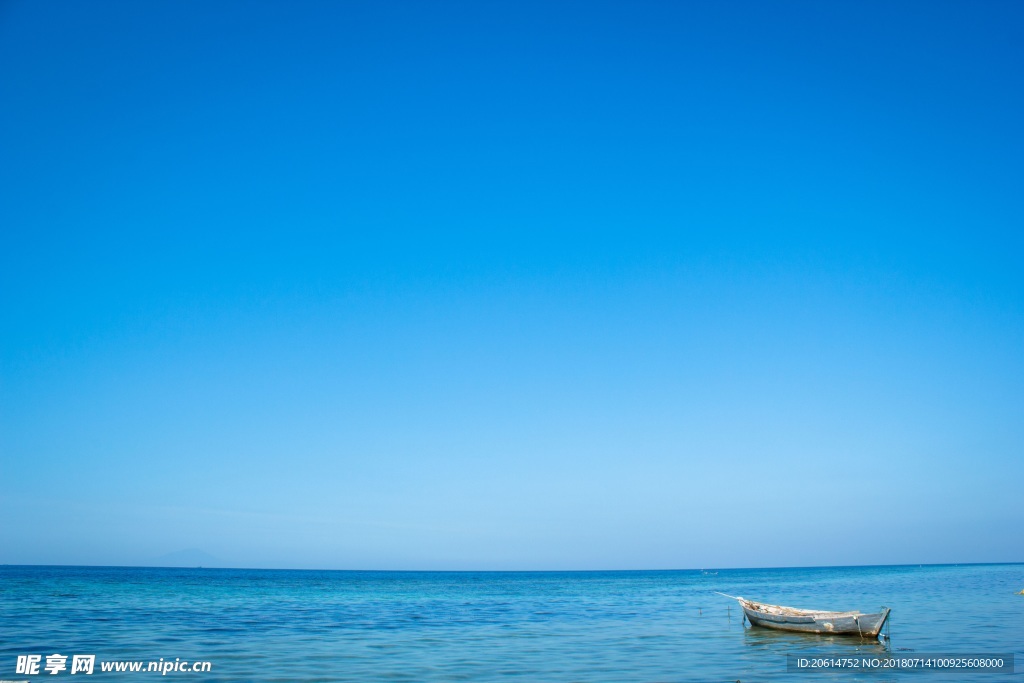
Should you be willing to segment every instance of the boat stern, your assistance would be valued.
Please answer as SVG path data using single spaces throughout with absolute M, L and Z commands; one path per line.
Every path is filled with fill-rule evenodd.
M 891 609 L 885 606 L 880 614 L 866 615 L 873 618 L 870 628 L 863 628 L 868 626 L 865 616 L 860 618 L 860 622 L 862 629 L 863 635 L 871 637 L 877 637 L 881 631 L 889 617 Z

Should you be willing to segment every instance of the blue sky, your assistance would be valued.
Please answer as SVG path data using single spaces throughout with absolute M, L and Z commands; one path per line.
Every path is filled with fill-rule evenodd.
M 399 3 L 8 2 L 0 6 L 0 408 L 0 563 L 141 564 L 183 549 L 198 549 L 229 566 L 439 569 L 645 568 L 997 561 L 1024 561 L 1024 352 L 1023 190 L 1024 186 L 1024 11 L 1018 3 Z

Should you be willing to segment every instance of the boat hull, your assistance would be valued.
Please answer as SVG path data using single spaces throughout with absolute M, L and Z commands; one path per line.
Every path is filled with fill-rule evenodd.
M 741 605 L 747 618 L 753 626 L 796 632 L 826 634 L 850 635 L 871 638 L 878 637 L 891 611 L 887 607 L 883 612 L 875 614 L 826 613 L 799 615 L 765 613 L 749 607 L 745 605 Z

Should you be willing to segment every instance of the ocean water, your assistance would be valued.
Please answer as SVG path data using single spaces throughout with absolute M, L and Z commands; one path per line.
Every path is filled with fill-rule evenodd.
M 95 654 L 97 664 L 86 680 L 269 681 L 763 681 L 838 680 L 909 681 L 1024 680 L 1023 674 L 898 671 L 788 672 L 786 654 L 842 656 L 881 653 L 1016 654 L 1016 671 L 1024 671 L 1024 595 L 1024 565 L 987 565 L 624 572 L 385 572 L 0 566 L 0 680 L 53 680 L 70 675 L 73 654 Z M 883 604 L 892 608 L 889 644 L 845 637 L 790 634 L 745 626 L 737 605 L 712 591 L 795 606 L 872 611 Z M 102 661 L 158 661 L 210 661 L 210 672 L 101 672 Z M 67 669 L 55 675 L 16 675 L 18 655 L 68 655 Z

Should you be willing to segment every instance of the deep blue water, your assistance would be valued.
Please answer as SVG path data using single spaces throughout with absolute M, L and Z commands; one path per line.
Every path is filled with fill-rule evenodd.
M 1024 680 L 1022 673 L 873 672 L 787 673 L 786 653 L 884 653 L 885 644 L 846 638 L 787 634 L 744 626 L 736 604 L 711 592 L 715 590 L 776 603 L 816 608 L 873 611 L 882 604 L 892 608 L 891 651 L 926 653 L 1015 653 L 1018 671 L 1024 671 L 1024 595 L 1024 564 L 735 570 L 623 572 L 380 572 L 0 566 L 0 680 L 53 680 L 70 675 L 71 654 L 95 654 L 98 660 L 210 660 L 211 673 L 101 673 L 99 667 L 85 680 L 272 681 L 701 681 L 863 680 L 894 681 Z M 67 672 L 29 677 L 14 674 L 17 655 L 69 654 Z

